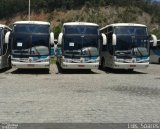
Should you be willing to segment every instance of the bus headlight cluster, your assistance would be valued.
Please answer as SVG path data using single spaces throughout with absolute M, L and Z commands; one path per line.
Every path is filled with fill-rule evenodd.
M 15 62 L 19 62 L 21 61 L 17 59 L 13 59 L 11 61 Z
M 69 59 L 63 58 L 63 62 L 71 63 L 72 62 L 71 59 Z
M 97 59 L 92 61 L 92 62 L 97 63 L 99 63 L 100 59 L 99 56 Z
M 99 56 L 96 60 L 96 62 L 99 62 L 100 61 L 100 57 Z
M 143 60 L 142 63 L 146 63 L 150 61 L 148 60 Z
M 41 61 L 43 62 L 49 62 L 49 59 L 45 59 L 43 60 Z
M 92 62 L 96 63 L 99 63 L 99 59 L 97 59 Z
M 116 62 L 126 62 L 122 59 L 117 59 Z

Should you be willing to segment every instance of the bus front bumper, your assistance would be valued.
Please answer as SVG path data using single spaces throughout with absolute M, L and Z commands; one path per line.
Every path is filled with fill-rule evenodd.
M 65 69 L 98 69 L 99 65 L 99 63 L 72 63 L 62 62 L 61 65 L 62 68 Z
M 149 62 L 145 63 L 125 63 L 115 62 L 112 67 L 115 69 L 144 69 L 149 67 Z
M 41 63 L 43 62 L 39 63 L 27 63 L 17 62 L 13 62 L 12 60 L 12 66 L 13 68 L 26 69 L 49 69 L 50 67 L 50 63 L 49 62 L 45 62 Z

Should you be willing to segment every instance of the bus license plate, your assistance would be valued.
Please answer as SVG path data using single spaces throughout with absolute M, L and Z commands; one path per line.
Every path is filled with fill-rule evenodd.
M 83 65 L 77 65 L 80 67 L 86 67 Z
M 136 65 L 130 65 L 130 67 L 136 67 Z
M 32 67 L 36 66 L 33 64 L 28 64 L 27 66 Z

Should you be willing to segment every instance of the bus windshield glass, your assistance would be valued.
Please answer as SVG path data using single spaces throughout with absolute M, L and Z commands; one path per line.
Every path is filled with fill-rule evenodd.
M 119 27 L 115 27 L 115 34 L 118 35 L 131 35 L 140 36 L 144 36 L 148 35 L 147 32 L 147 28 L 146 27 L 136 26 L 117 26 Z
M 67 26 L 63 27 L 66 28 L 64 30 L 65 32 L 63 33 L 68 34 L 91 34 L 98 35 L 98 26 L 79 26 L 81 25 L 77 26 L 73 25 L 71 26 Z
M 49 33 L 49 25 L 34 24 L 15 24 L 13 30 L 13 32 L 18 33 Z
M 44 35 L 40 34 L 42 35 L 30 34 L 14 34 L 13 38 L 12 53 L 14 55 L 26 55 L 30 56 L 28 55 L 37 56 L 45 56 L 49 55 L 49 33 L 47 36 L 46 34 Z
M 98 36 L 93 36 L 87 35 L 89 36 L 84 35 L 86 36 L 74 35 L 65 35 L 64 38 L 64 53 L 67 54 L 75 55 L 84 56 L 98 56 Z
M 122 35 L 117 35 L 117 43 L 115 47 L 115 54 L 118 55 L 126 55 L 130 54 L 128 55 L 135 54 L 137 56 L 147 56 L 149 55 L 148 48 L 149 47 L 148 44 L 148 36 L 138 36 Z

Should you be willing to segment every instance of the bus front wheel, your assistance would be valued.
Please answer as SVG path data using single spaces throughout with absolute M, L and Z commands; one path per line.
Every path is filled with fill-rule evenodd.
M 135 69 L 128 69 L 128 72 L 132 73 L 134 70 Z
M 9 57 L 8 60 L 8 69 L 12 68 L 11 61 L 11 57 Z
M 45 73 L 49 74 L 50 73 L 50 69 L 48 67 L 46 70 L 45 68 Z

